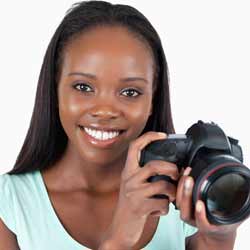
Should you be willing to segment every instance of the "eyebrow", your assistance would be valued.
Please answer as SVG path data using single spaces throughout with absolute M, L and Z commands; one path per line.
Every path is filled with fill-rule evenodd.
M 124 77 L 126 78 L 122 78 L 119 80 L 123 82 L 138 81 L 142 81 L 146 83 L 148 83 L 148 82 L 145 78 L 139 77 Z M 89 73 L 79 72 L 72 72 L 68 74 L 68 76 L 77 75 L 84 76 L 91 79 L 95 80 L 98 78 L 94 75 Z

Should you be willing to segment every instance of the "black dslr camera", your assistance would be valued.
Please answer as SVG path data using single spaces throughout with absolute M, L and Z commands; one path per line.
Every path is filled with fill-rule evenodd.
M 206 123 L 200 121 L 192 125 L 187 131 L 185 135 L 177 134 L 170 134 L 167 139 L 155 141 L 145 147 L 141 152 L 140 165 L 141 167 L 150 160 L 161 160 L 177 164 L 179 170 L 188 166 L 192 168 L 190 175 L 193 177 L 195 182 L 192 197 L 194 205 L 199 198 L 205 202 L 207 217 L 210 222 L 214 224 L 232 224 L 245 219 L 250 215 L 250 171 L 247 167 L 243 165 L 243 157 L 241 148 L 238 144 L 238 140 L 226 136 L 222 129 L 214 123 Z M 162 175 L 157 175 L 149 177 L 148 181 L 151 182 L 162 180 L 174 182 L 170 177 Z M 166 198 L 165 195 L 159 194 L 152 198 Z

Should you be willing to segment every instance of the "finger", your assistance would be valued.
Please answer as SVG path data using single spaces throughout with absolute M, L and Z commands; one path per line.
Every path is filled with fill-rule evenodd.
M 143 194 L 144 197 L 151 198 L 155 195 L 160 194 L 168 196 L 168 198 L 172 203 L 176 198 L 176 186 L 169 182 L 162 180 L 161 181 L 157 181 L 152 183 L 148 183 L 147 186 L 144 187 Z M 155 200 L 157 199 L 155 198 L 154 198 Z
M 126 198 L 128 203 L 130 204 L 128 208 L 129 209 L 135 214 L 139 215 L 140 216 L 147 216 L 151 213 L 155 211 L 161 212 L 165 214 L 168 211 L 169 199 L 154 199 L 149 197 L 152 196 L 147 194 L 150 192 L 145 192 L 145 188 L 149 187 L 145 185 L 149 185 L 150 183 L 146 184 L 144 184 L 139 188 L 129 191 L 125 192 L 124 194 Z
M 181 201 L 179 201 L 179 207 L 181 215 L 181 219 L 186 222 L 190 222 L 193 218 L 192 214 L 193 210 L 192 203 L 192 195 L 194 183 L 193 178 L 189 176 L 184 176 L 183 179 L 184 179 L 183 184 L 183 188 Z
M 184 170 L 182 175 L 184 176 L 188 176 L 190 173 L 192 169 L 192 168 L 188 166 L 188 168 L 187 166 L 185 170 Z
M 176 186 L 169 182 L 162 180 L 151 183 L 146 183 L 137 188 L 131 188 L 131 184 L 130 187 L 130 189 L 127 189 L 125 195 L 127 198 L 130 197 L 136 197 L 135 199 L 139 200 L 146 199 L 152 199 L 157 200 L 157 198 L 153 198 L 152 196 L 160 194 L 168 196 L 168 198 L 171 202 L 175 200 L 176 196 Z
M 211 224 L 210 224 L 208 220 L 206 215 L 206 211 L 204 203 L 202 200 L 198 200 L 195 205 L 195 219 L 197 227 L 202 231 L 207 231 L 209 228 L 209 231 L 212 231 L 212 228 L 215 226 Z
M 179 209 L 180 208 L 180 204 L 182 199 L 183 190 L 184 188 L 184 184 L 185 178 L 183 177 L 182 176 L 178 182 L 176 197 L 176 203 L 175 201 L 176 207 Z
M 185 170 L 186 169 L 182 167 L 180 173 L 181 177 L 182 176 Z
M 149 177 L 157 175 L 164 175 L 168 176 L 174 180 L 178 180 L 180 175 L 178 169 L 178 167 L 173 163 L 160 160 L 152 160 L 146 164 L 140 169 L 142 170 L 137 173 L 137 177 L 138 181 L 143 182 L 145 182 Z
M 169 200 L 167 199 L 148 199 L 144 201 L 143 206 L 144 214 L 149 215 L 156 215 L 158 212 L 161 215 L 166 215 L 168 213 L 169 209 Z
M 141 151 L 146 146 L 152 142 L 156 140 L 166 139 L 167 138 L 167 134 L 162 132 L 149 132 L 145 134 L 137 140 L 138 149 L 138 153 L 137 162 L 139 166 Z
M 187 167 L 183 173 L 183 176 L 179 179 L 178 184 L 177 192 L 176 197 L 176 206 L 178 209 L 180 205 L 179 205 L 182 199 L 182 197 L 184 186 L 185 176 L 188 176 L 192 169 L 189 167 Z
M 165 133 L 157 132 L 152 132 L 152 131 L 144 134 L 132 142 L 131 142 L 129 146 L 127 158 L 124 169 L 122 175 L 123 178 L 128 178 L 138 171 L 139 167 L 140 169 L 139 163 L 141 154 L 141 150 L 148 144 L 156 140 L 166 139 L 167 135 Z

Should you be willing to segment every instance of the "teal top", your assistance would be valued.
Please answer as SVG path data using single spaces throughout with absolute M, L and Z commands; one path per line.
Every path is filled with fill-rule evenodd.
M 58 218 L 50 200 L 47 190 L 40 171 L 36 170 L 25 174 L 14 175 L 4 174 L 0 175 L 0 217 L 5 224 L 17 237 L 18 244 L 21 250 L 85 250 L 89 249 L 74 239 L 65 229 Z M 159 223 L 156 231 L 152 239 L 142 250 L 185 250 L 185 237 L 189 236 L 198 230 L 183 222 L 180 218 L 179 211 L 175 209 L 173 205 L 170 205 L 169 214 L 160 217 Z

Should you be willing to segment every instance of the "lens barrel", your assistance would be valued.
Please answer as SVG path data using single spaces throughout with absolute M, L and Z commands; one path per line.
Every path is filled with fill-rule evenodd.
M 197 179 L 195 180 L 195 184 L 193 192 L 193 199 L 194 205 L 199 198 L 205 202 L 207 217 L 210 222 L 214 224 L 232 224 L 243 220 L 249 216 L 250 212 L 250 170 L 241 163 L 232 159 L 226 160 L 223 156 L 223 159 L 209 165 L 200 172 Z

